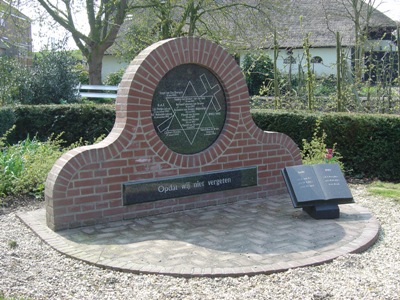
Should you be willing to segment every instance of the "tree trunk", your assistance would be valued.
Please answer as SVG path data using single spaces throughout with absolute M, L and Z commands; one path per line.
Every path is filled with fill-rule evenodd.
M 94 85 L 102 85 L 102 59 L 105 55 L 100 53 L 99 52 L 94 50 L 91 54 L 89 61 L 88 59 L 89 75 L 89 84 Z

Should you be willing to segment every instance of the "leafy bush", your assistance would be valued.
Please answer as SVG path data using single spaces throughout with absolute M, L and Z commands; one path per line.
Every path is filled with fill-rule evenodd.
M 24 140 L 13 145 L 5 145 L 6 136 L 16 127 L 14 127 L 0 138 L 0 197 L 10 195 L 19 195 L 30 194 L 39 197 L 43 197 L 46 179 L 49 172 L 58 158 L 65 152 L 70 149 L 89 144 L 81 139 L 67 147 L 61 147 L 64 143 L 61 139 L 61 134 L 55 137 L 52 135 L 44 142 L 39 141 L 36 137 L 30 139 L 29 136 Z M 102 140 L 105 136 L 100 136 L 94 142 Z
M 31 99 L 27 99 L 20 103 L 27 104 L 55 104 L 76 102 L 78 99 L 78 95 L 75 90 L 75 88 L 79 82 L 79 78 L 78 73 L 74 67 L 76 64 L 76 59 L 72 57 L 72 55 L 66 51 L 53 49 L 49 51 L 43 51 L 34 58 L 32 70 L 32 88 L 34 95 Z
M 8 57 L 0 57 L 0 106 L 15 104 L 49 104 L 70 103 L 77 102 L 79 98 L 75 88 L 83 77 L 84 70 L 77 67 L 77 60 L 68 52 L 64 50 L 54 50 L 42 51 L 35 56 L 31 67 L 24 66 L 16 60 Z
M 5 56 L 0 56 L 0 106 L 22 103 L 26 99 L 30 99 L 33 97 L 31 74 L 31 70 L 27 67 L 23 65 L 16 59 Z
M 310 164 L 331 163 L 335 163 L 339 165 L 342 170 L 344 170 L 344 164 L 340 161 L 341 157 L 340 154 L 336 150 L 336 142 L 329 149 L 326 142 L 327 135 L 325 131 L 320 129 L 321 120 L 317 118 L 314 132 L 311 140 L 309 141 L 305 139 L 302 140 L 302 152 L 301 150 L 302 160 L 303 164 Z
M 74 72 L 76 72 L 78 76 L 78 79 L 79 83 L 84 84 L 89 84 L 89 73 L 87 69 L 84 64 L 83 64 L 78 61 L 73 67 Z
M 106 79 L 104 83 L 105 85 L 109 85 L 118 86 L 120 83 L 125 72 L 125 68 L 123 68 L 115 72 L 109 74 Z
M 47 175 L 54 163 L 63 152 L 60 146 L 60 141 L 58 138 L 54 139 L 50 138 L 45 142 L 39 142 L 36 138 L 30 139 L 29 137 L 15 145 L 9 146 L 4 145 L 5 135 L 0 139 L 0 196 L 23 194 L 27 194 L 42 195 L 44 190 L 44 185 Z
M 15 114 L 13 109 L 4 107 L 5 108 L 1 108 L 0 106 L 0 136 L 1 136 L 6 133 L 7 130 L 11 128 L 14 124 L 16 120 Z
M 337 91 L 337 80 L 334 75 L 329 75 L 331 76 L 316 78 L 315 92 L 314 90 L 315 95 L 322 96 L 328 96 L 336 93 Z
M 270 57 L 264 53 L 259 54 L 250 54 L 246 55 L 242 64 L 242 67 L 248 87 L 250 95 L 259 95 L 261 90 L 265 89 L 265 87 L 271 86 L 274 78 L 273 69 L 273 63 Z

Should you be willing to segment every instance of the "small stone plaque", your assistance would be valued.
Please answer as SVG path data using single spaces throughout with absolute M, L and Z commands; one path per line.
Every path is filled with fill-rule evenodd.
M 294 207 L 301 207 L 319 205 L 323 205 L 328 203 L 341 204 L 350 203 L 354 202 L 351 192 L 340 168 L 338 164 L 318 164 L 314 165 L 305 165 L 286 167 L 282 172 L 284 178 Z
M 174 198 L 199 194 L 215 192 L 258 185 L 257 184 L 257 167 L 238 169 L 220 172 L 205 173 L 197 175 L 176 177 L 163 180 L 151 180 L 132 182 L 123 183 L 123 197 L 124 205 L 136 204 Z
M 154 93 L 151 109 L 153 124 L 158 135 L 168 148 L 178 153 L 185 154 L 192 154 L 200 152 L 212 145 L 218 137 L 224 125 L 226 116 L 226 101 L 222 86 L 214 74 L 207 69 L 195 64 L 184 64 L 170 70 L 160 81 Z

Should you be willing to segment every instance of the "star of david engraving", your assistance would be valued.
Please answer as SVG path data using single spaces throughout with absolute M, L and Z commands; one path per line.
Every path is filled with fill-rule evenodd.
M 202 136 L 219 134 L 220 128 L 214 124 L 214 116 L 219 115 L 222 109 L 217 99 L 218 93 L 222 92 L 220 85 L 216 84 L 212 86 L 205 74 L 201 74 L 199 79 L 202 84 L 196 89 L 191 79 L 189 80 L 184 91 L 175 93 L 176 95 L 171 96 L 167 95 L 165 99 L 169 108 L 168 117 L 161 123 L 157 127 L 158 131 L 169 137 L 177 136 L 183 133 L 187 141 L 192 146 L 201 131 Z

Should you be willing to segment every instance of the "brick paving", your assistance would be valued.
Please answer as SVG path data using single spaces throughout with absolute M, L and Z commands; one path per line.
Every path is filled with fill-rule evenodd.
M 356 204 L 340 205 L 341 215 L 339 219 L 327 220 L 314 220 L 300 209 L 294 209 L 287 194 L 264 199 L 246 201 L 170 214 L 98 225 L 94 226 L 54 232 L 46 226 L 44 209 L 19 214 L 19 218 L 43 240 L 56 250 L 68 256 L 102 267 L 129 272 L 186 276 L 225 276 L 250 275 L 283 271 L 292 268 L 320 264 L 328 262 L 341 255 L 364 251 L 374 243 L 378 236 L 379 224 L 375 217 L 366 209 Z

